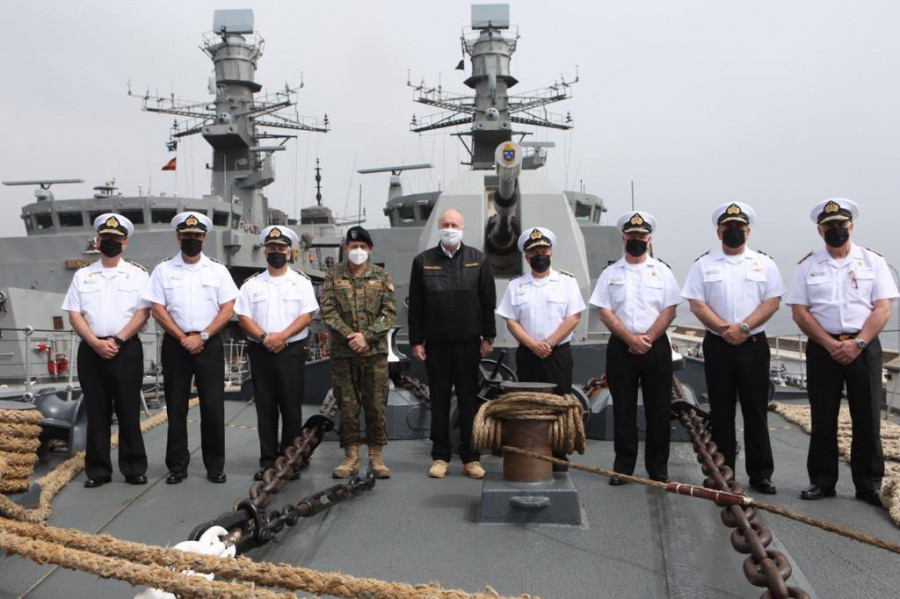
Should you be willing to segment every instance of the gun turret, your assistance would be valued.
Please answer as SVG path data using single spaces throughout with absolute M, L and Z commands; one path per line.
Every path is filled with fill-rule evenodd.
M 495 162 L 498 181 L 498 187 L 494 195 L 494 206 L 496 213 L 488 220 L 487 243 L 490 253 L 503 255 L 512 252 L 515 248 L 516 239 L 518 234 L 515 212 L 519 199 L 518 178 L 521 172 L 522 164 L 522 157 L 520 148 L 514 142 L 508 141 L 500 144 L 495 151 Z

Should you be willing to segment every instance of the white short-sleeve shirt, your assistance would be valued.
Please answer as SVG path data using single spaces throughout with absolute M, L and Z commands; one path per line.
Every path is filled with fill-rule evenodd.
M 117 335 L 132 318 L 136 310 L 148 308 L 150 304 L 141 298 L 150 279 L 145 269 L 121 258 L 115 268 L 104 268 L 99 260 L 76 271 L 62 305 L 62 310 L 79 312 L 83 315 L 91 331 L 98 337 L 109 337 Z
M 873 310 L 874 301 L 885 299 L 896 300 L 900 294 L 884 258 L 877 253 L 852 243 L 850 252 L 844 260 L 837 261 L 823 248 L 807 256 L 796 268 L 791 288 L 785 299 L 787 304 L 808 306 L 812 315 L 825 331 L 831 334 L 858 333 Z
M 316 312 L 319 308 L 311 281 L 306 277 L 289 268 L 283 276 L 272 277 L 267 270 L 247 279 L 242 286 L 235 304 L 235 311 L 238 315 L 250 318 L 266 332 L 281 332 L 301 315 Z M 310 328 L 306 327 L 299 333 L 285 340 L 290 343 L 307 338 Z
M 742 323 L 763 301 L 784 295 L 785 287 L 777 266 L 770 257 L 760 252 L 747 248 L 740 254 L 733 256 L 725 254 L 720 247 L 697 258 L 688 274 L 682 292 L 683 298 L 703 301 L 722 319 L 730 323 Z M 765 323 L 749 331 L 752 335 L 765 330 Z M 709 330 L 716 335 L 721 332 Z
M 149 284 L 143 298 L 147 301 L 163 305 L 178 327 L 185 332 L 202 331 L 209 326 L 219 311 L 221 305 L 236 299 L 238 290 L 227 268 L 222 264 L 202 254 L 200 260 L 194 264 L 185 264 L 180 253 L 158 264 L 151 274 Z
M 632 334 L 645 334 L 666 307 L 678 305 L 682 301 L 678 284 L 669 266 L 648 255 L 640 264 L 629 264 L 624 257 L 605 268 L 601 273 L 590 299 L 590 305 L 611 310 L 615 315 Z
M 551 268 L 548 277 L 534 278 L 531 272 L 511 280 L 495 312 L 502 317 L 517 321 L 529 336 L 537 340 L 545 340 L 556 330 L 565 318 L 583 311 L 586 307 L 575 276 Z M 570 342 L 573 335 L 569 334 L 560 344 Z

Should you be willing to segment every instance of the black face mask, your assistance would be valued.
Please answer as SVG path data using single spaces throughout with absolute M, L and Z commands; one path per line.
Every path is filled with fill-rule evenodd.
M 735 249 L 743 245 L 746 240 L 745 232 L 741 229 L 737 228 L 726 228 L 722 234 L 722 241 L 724 245 L 731 249 Z
M 537 254 L 529 259 L 529 263 L 533 271 L 540 273 L 546 272 L 550 268 L 551 262 L 551 256 L 544 254 Z
M 824 233 L 824 240 L 828 246 L 835 248 L 842 247 L 849 239 L 850 234 L 848 229 L 841 227 L 826 230 Z
M 640 257 L 646 253 L 648 246 L 648 242 L 640 239 L 628 238 L 625 243 L 625 252 L 634 257 Z
M 203 241 L 202 239 L 188 238 L 182 238 L 180 246 L 183 254 L 189 257 L 194 257 L 200 254 L 202 250 Z
M 266 254 L 266 260 L 269 265 L 276 269 L 280 269 L 286 264 L 287 260 L 287 255 L 283 253 L 277 252 L 274 252 Z
M 114 257 L 118 255 L 122 252 L 122 247 L 123 245 L 121 241 L 113 239 L 101 239 L 99 245 L 99 249 L 102 254 L 107 257 Z

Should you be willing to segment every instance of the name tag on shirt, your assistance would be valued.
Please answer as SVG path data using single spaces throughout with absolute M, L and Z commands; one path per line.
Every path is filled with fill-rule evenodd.
M 723 272 L 719 269 L 703 271 L 703 282 L 714 282 L 723 280 Z

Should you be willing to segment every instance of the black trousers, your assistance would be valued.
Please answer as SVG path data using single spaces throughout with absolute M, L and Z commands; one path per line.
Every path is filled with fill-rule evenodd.
M 611 336 L 607 349 L 606 374 L 613 402 L 614 424 L 614 446 L 615 452 L 614 471 L 631 475 L 635 468 L 638 450 L 637 404 L 638 386 L 642 391 L 646 425 L 645 464 L 648 475 L 652 477 L 667 476 L 670 436 L 670 411 L 673 372 L 671 347 L 667 336 L 663 335 L 653 343 L 652 347 L 645 355 L 630 354 L 627 344 L 616 336 Z
M 275 461 L 299 434 L 302 425 L 301 406 L 303 396 L 306 352 L 303 342 L 295 342 L 277 354 L 270 352 L 259 343 L 248 343 L 248 351 L 251 367 L 260 449 L 259 465 L 262 469 L 274 466 Z M 279 412 L 282 421 L 281 444 L 278 443 Z
M 480 460 L 480 453 L 472 448 L 471 441 L 472 426 L 476 410 L 476 397 L 478 389 L 478 369 L 480 362 L 480 340 L 439 343 L 429 343 L 426 347 L 426 364 L 429 380 L 430 397 L 432 406 L 431 423 L 432 459 L 450 461 L 452 450 L 450 434 L 450 408 L 451 390 L 455 388 L 459 415 L 460 437 L 459 456 L 464 463 Z
M 703 343 L 704 366 L 710 405 L 712 436 L 729 467 L 735 470 L 736 452 L 736 439 L 735 424 L 736 404 L 739 398 L 744 425 L 744 439 L 746 470 L 750 479 L 755 480 L 771 478 L 774 468 L 767 421 L 768 406 L 770 349 L 764 333 L 754 334 L 740 346 L 732 346 L 719 336 L 706 332 Z
M 191 355 L 172 335 L 166 334 L 163 339 L 161 358 L 164 375 L 165 394 L 168 416 L 168 430 L 166 454 L 166 464 L 170 472 L 183 472 L 187 470 L 190 458 L 188 447 L 187 422 L 188 402 L 192 379 L 195 379 L 200 401 L 201 429 L 201 442 L 203 461 L 208 473 L 218 473 L 224 471 L 225 445 L 224 418 L 224 349 L 221 334 L 210 337 L 199 354 Z
M 118 419 L 119 438 L 118 457 L 119 470 L 125 477 L 136 477 L 146 474 L 147 460 L 140 424 L 140 397 L 143 372 L 143 350 L 140 341 L 134 340 L 120 347 L 118 354 L 110 360 L 103 359 L 83 340 L 79 346 L 77 360 L 78 376 L 83 391 L 87 418 L 87 438 L 85 456 L 85 471 L 88 478 L 99 478 L 111 476 L 110 442 L 111 416 L 114 408 Z
M 876 336 L 854 361 L 847 365 L 841 365 L 832 359 L 827 349 L 810 340 L 806 349 L 807 377 L 812 426 L 807 464 L 810 482 L 821 487 L 834 487 L 838 479 L 838 449 L 837 436 L 838 416 L 843 389 L 846 384 L 852 427 L 851 462 L 852 477 L 857 490 L 877 489 L 884 474 L 884 463 L 880 433 L 880 401 L 882 390 L 882 350 L 880 341 Z
M 568 394 L 572 392 L 573 362 L 570 343 L 566 343 L 556 347 L 547 358 L 541 359 L 525 346 L 519 345 L 516 351 L 516 369 L 518 380 L 522 382 L 535 382 L 554 383 L 556 387 L 554 393 L 562 395 Z M 566 459 L 566 453 L 554 451 L 553 456 L 559 459 Z

